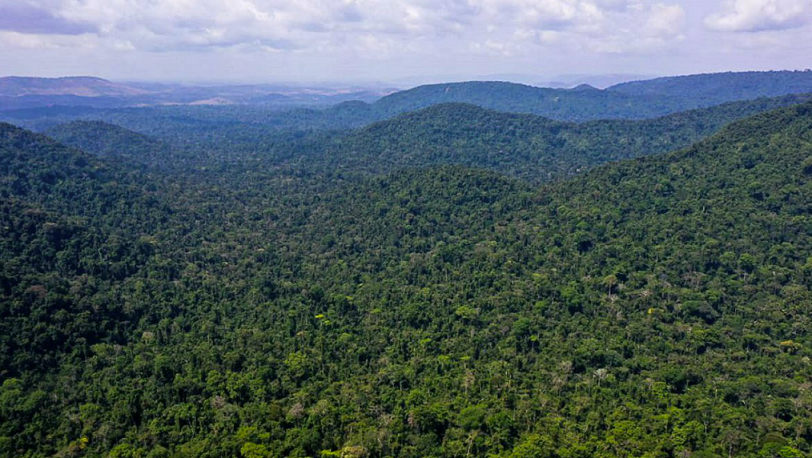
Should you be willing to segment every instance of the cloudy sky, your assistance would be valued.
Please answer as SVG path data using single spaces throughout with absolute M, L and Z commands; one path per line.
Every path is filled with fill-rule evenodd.
M 458 77 L 509 74 L 555 75 L 624 73 L 660 75 L 733 70 L 798 69 L 812 67 L 812 0 L 0 0 L 0 75 L 62 76 L 67 75 L 94 75 L 119 80 L 204 81 L 392 81 L 411 76 Z

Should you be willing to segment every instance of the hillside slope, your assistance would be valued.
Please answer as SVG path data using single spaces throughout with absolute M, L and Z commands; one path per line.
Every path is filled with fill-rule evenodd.
M 607 162 L 661 153 L 685 147 L 716 132 L 728 123 L 762 112 L 809 101 L 812 97 L 808 95 L 793 96 L 732 103 L 641 121 L 597 121 L 579 124 L 554 121 L 543 117 L 497 112 L 465 104 L 442 104 L 373 124 L 323 146 L 309 144 L 297 157 L 303 162 L 303 167 L 311 169 L 318 167 L 350 173 L 385 173 L 408 167 L 424 167 L 436 165 L 459 165 L 490 170 L 535 182 L 559 179 Z
M 94 77 L 74 77 L 52 78 L 20 77 L 0 77 L 0 96 L 5 97 L 44 96 L 108 97 L 123 97 L 147 94 L 147 91 L 126 85 Z
M 809 236 L 812 207 L 812 105 L 807 104 L 738 122 L 714 137 L 684 151 L 605 166 L 576 179 L 543 188 L 536 194 L 490 187 L 491 181 L 460 168 L 400 173 L 322 200 L 309 223 L 312 257 L 326 292 L 351 297 L 349 304 L 337 298 L 311 308 L 350 336 L 345 363 L 331 345 L 307 355 L 336 369 L 371 354 L 370 370 L 353 377 L 357 391 L 371 385 L 366 397 L 396 419 L 411 418 L 411 423 L 375 427 L 393 438 L 383 446 L 365 439 L 348 440 L 377 456 L 452 456 L 470 449 L 474 455 L 501 451 L 504 456 L 679 456 L 804 456 L 812 442 L 812 425 L 807 410 L 794 407 L 812 402 L 804 382 L 811 376 L 808 333 L 812 247 Z M 332 335 L 315 320 L 304 339 L 316 346 Z M 342 405 L 346 400 L 338 395 L 312 395 L 303 405 Z M 284 442 L 268 441 L 269 449 L 280 450 Z M 332 369 L 317 372 L 329 380 Z M 347 280 L 361 277 L 356 287 Z
M 812 71 L 801 71 L 737 72 L 702 74 L 659 78 L 648 80 L 627 82 L 612 86 L 606 90 L 633 96 L 662 96 L 683 98 L 705 106 L 736 100 L 778 96 L 788 94 L 810 92 L 809 88 L 812 83 Z
M 86 353 L 95 343 L 119 339 L 141 312 L 140 307 L 125 307 L 121 295 L 121 286 L 139 272 L 156 247 L 148 241 L 155 240 L 172 211 L 143 190 L 144 182 L 140 176 L 99 161 L 93 156 L 60 144 L 47 137 L 0 123 L 0 290 L 0 376 L 6 383 L 12 377 L 54 370 L 67 355 Z M 9 414 L 5 410 L 0 436 L 14 436 L 14 426 L 7 423 Z M 37 412 L 38 416 L 59 415 L 54 406 Z M 0 447 L 4 456 L 16 455 Z
M 507 112 L 536 114 L 559 120 L 572 121 L 580 121 L 609 118 L 642 118 L 653 117 L 679 110 L 674 108 L 676 102 L 669 99 L 644 96 L 630 96 L 617 92 L 602 91 L 594 88 L 556 89 L 542 88 L 506 82 L 465 82 L 419 86 L 413 89 L 397 92 L 381 99 L 372 105 L 373 110 L 381 116 L 390 116 L 423 108 L 433 105 L 452 102 L 473 104 L 482 107 Z
M 381 119 L 437 104 L 450 102 L 467 103 L 499 111 L 534 114 L 558 120 L 579 122 L 603 119 L 645 119 L 728 102 L 812 92 L 812 72 L 766 72 L 722 73 L 663 78 L 625 83 L 601 90 L 586 86 L 569 89 L 549 89 L 504 82 L 471 82 L 425 85 L 386 96 L 373 104 L 372 108 Z
M 64 144 L 101 157 L 158 167 L 162 166 L 166 167 L 173 158 L 171 146 L 145 135 L 124 128 L 116 125 L 98 121 L 76 121 L 58 125 L 45 131 L 44 134 Z

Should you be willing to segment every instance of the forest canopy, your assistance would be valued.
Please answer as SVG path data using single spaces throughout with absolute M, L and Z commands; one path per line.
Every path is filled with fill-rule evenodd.
M 355 130 L 265 134 L 264 143 L 227 156 L 233 137 L 223 136 L 215 150 L 192 144 L 184 126 L 176 139 L 95 121 L 60 125 L 45 135 L 0 123 L 0 457 L 320 457 L 469 457 L 530 458 L 645 457 L 803 457 L 812 454 L 812 321 L 812 104 L 806 95 L 722 105 L 643 121 L 611 120 L 578 124 L 454 103 L 438 105 Z

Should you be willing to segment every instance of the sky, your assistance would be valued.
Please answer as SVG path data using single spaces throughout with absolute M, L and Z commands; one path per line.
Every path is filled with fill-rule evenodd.
M 396 82 L 412 78 L 435 79 L 476 79 L 491 75 L 533 75 L 543 80 L 562 75 L 591 75 L 614 74 L 669 75 L 724 71 L 812 68 L 812 0 L 295 0 L 0 0 L 0 75 L 52 76 L 91 75 L 121 81 L 250 82 Z

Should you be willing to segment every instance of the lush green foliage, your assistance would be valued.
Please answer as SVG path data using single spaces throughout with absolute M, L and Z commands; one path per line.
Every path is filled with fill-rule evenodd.
M 169 155 L 170 146 L 162 143 L 149 137 L 115 125 L 98 121 L 75 121 L 67 124 L 61 124 L 45 132 L 46 135 L 62 143 L 102 157 L 122 159 L 132 162 L 142 162 L 148 165 L 154 165 Z
M 3 339 L 0 365 L 3 378 L 34 368 L 41 369 L 56 365 L 58 349 L 93 337 L 112 336 L 121 323 L 112 322 L 121 316 L 114 312 L 124 305 L 109 296 L 111 286 L 139 269 L 147 259 L 148 245 L 140 237 L 147 227 L 158 231 L 171 212 L 154 197 L 144 193 L 133 176 L 97 161 L 92 156 L 65 148 L 49 139 L 6 125 L 0 125 L 0 175 L 2 182 L 0 189 L 0 217 L 2 257 L 0 272 L 3 299 L 0 313 Z M 94 290 L 100 297 L 92 300 L 81 294 L 71 294 L 69 279 L 92 283 L 88 291 Z M 96 313 L 103 306 L 110 314 Z
M 328 170 L 340 170 L 346 173 L 364 171 L 379 173 L 410 167 L 422 167 L 438 165 L 460 165 L 491 170 L 537 182 L 560 178 L 583 171 L 602 163 L 666 152 L 685 147 L 716 132 L 724 125 L 757 113 L 810 100 L 810 96 L 803 95 L 726 104 L 711 108 L 695 110 L 643 121 L 604 120 L 579 124 L 559 122 L 536 116 L 502 113 L 462 104 L 443 104 L 374 124 L 348 136 L 340 137 L 332 144 L 324 142 L 320 145 L 308 144 L 301 155 L 288 158 L 289 162 L 300 160 L 306 170 L 321 166 Z
M 248 160 L 185 173 L 128 168 L 126 160 L 112 164 L 10 126 L 0 126 L 0 350 L 0 455 L 12 457 L 78 456 L 143 457 L 416 457 L 805 456 L 812 452 L 810 303 L 812 292 L 812 107 L 809 103 L 748 118 L 683 151 L 605 165 L 576 178 L 536 188 L 524 181 L 459 166 L 401 170 L 387 175 L 348 179 L 314 170 L 274 169 Z M 435 109 L 478 116 L 468 125 L 458 118 L 435 122 L 437 139 L 447 130 L 473 145 L 468 129 L 483 129 L 494 113 L 453 105 Z M 533 117 L 509 116 L 503 121 L 528 130 L 573 127 Z M 481 131 L 486 141 L 503 130 Z
M 160 118 L 152 121 L 166 131 L 158 132 L 168 142 L 161 142 L 117 126 L 99 122 L 78 121 L 55 127 L 45 132 L 65 143 L 98 155 L 163 169 L 182 171 L 204 168 L 218 168 L 224 163 L 240 163 L 253 168 L 285 168 L 301 174 L 325 173 L 353 175 L 386 173 L 406 167 L 422 167 L 438 165 L 460 165 L 491 170 L 537 182 L 565 177 L 605 162 L 665 152 L 684 147 L 715 132 L 729 122 L 772 109 L 809 101 L 809 94 L 731 103 L 642 121 L 605 120 L 579 124 L 559 122 L 536 116 L 502 113 L 464 104 L 442 104 L 349 132 L 281 132 L 256 125 L 247 128 L 243 123 L 224 122 L 217 117 L 191 130 Z

